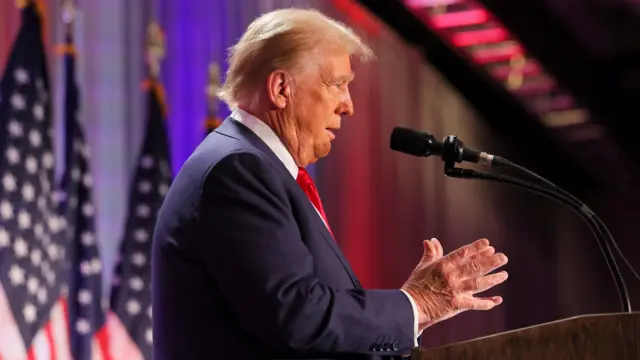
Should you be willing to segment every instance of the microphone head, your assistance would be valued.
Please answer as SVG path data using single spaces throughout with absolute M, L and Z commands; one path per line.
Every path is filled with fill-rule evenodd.
M 420 156 L 424 157 L 432 155 L 437 155 L 441 154 L 442 148 L 442 144 L 436 140 L 433 135 L 411 129 L 399 127 L 395 127 L 391 135 L 390 142 L 390 146 L 392 150 L 416 156 Z

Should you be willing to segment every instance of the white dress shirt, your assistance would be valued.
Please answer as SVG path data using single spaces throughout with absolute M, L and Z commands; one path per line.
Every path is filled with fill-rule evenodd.
M 231 114 L 232 119 L 243 124 L 258 136 L 275 154 L 278 158 L 283 163 L 294 179 L 296 179 L 298 174 L 298 167 L 294 159 L 275 132 L 269 126 L 259 119 L 243 110 L 236 107 Z M 408 298 L 411 304 L 414 316 L 414 333 L 415 335 L 414 346 L 417 346 L 417 338 L 420 334 L 418 332 L 418 323 L 417 308 L 414 300 L 407 292 L 401 289 L 401 290 Z M 317 208 L 316 211 L 322 220 L 324 221 Z

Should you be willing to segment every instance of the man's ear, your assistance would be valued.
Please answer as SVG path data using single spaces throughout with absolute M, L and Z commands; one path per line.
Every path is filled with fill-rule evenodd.
M 278 108 L 282 108 L 286 107 L 291 97 L 291 79 L 287 73 L 281 70 L 274 70 L 267 76 L 267 90 L 269 99 L 272 105 Z

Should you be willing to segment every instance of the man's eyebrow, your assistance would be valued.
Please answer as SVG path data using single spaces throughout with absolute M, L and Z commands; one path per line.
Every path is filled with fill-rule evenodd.
M 336 82 L 351 81 L 355 78 L 355 73 L 351 72 L 350 74 L 344 75 L 339 76 L 334 79 Z

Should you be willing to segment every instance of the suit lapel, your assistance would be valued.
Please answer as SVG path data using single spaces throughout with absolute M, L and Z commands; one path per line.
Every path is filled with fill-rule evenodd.
M 230 116 L 214 131 L 221 134 L 249 142 L 253 146 L 268 156 L 269 158 L 282 172 L 283 177 L 290 181 L 290 185 L 296 189 L 295 192 L 299 198 L 300 202 L 304 204 L 305 210 L 312 218 L 315 226 L 320 232 L 322 236 L 332 249 L 343 265 L 353 283 L 354 287 L 361 288 L 361 285 L 347 261 L 338 245 L 307 196 L 297 183 L 280 159 L 276 155 L 257 135 L 243 124 L 233 120 Z

